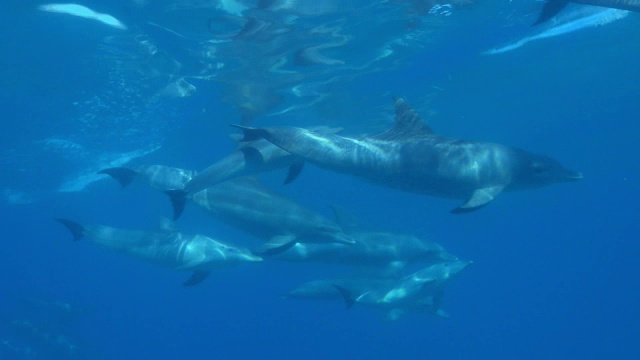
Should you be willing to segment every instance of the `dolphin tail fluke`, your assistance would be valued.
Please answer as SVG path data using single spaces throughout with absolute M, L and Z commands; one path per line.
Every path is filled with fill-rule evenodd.
M 183 283 L 183 286 L 188 287 L 194 286 L 199 284 L 205 280 L 210 274 L 210 272 L 206 271 L 195 271 L 192 275 L 188 280 Z
M 334 284 L 333 285 L 340 293 L 344 299 L 346 304 L 347 309 L 348 308 L 352 308 L 355 303 L 355 299 L 349 290 L 341 286 Z
M 287 235 L 281 236 L 276 236 L 264 244 L 262 248 L 252 252 L 256 255 L 265 256 L 274 256 L 282 253 L 293 247 L 297 243 L 297 239 L 295 236 Z
M 115 167 L 113 168 L 109 168 L 98 171 L 98 174 L 105 174 L 110 176 L 119 182 L 123 188 L 128 186 L 138 174 L 137 172 L 131 169 L 122 167 Z
M 304 161 L 300 160 L 295 162 L 289 167 L 289 168 L 286 179 L 284 180 L 284 184 L 286 185 L 294 181 L 298 176 L 301 172 L 304 166 Z
M 571 0 L 548 0 L 545 4 L 542 11 L 539 16 L 537 20 L 531 25 L 533 26 L 538 25 L 547 21 L 555 16 L 565 8 Z
M 241 141 L 244 142 L 254 141 L 259 140 L 265 138 L 266 135 L 268 135 L 267 131 L 263 129 L 255 128 L 239 125 L 232 124 L 231 126 L 239 129 L 242 130 L 242 131 L 244 135 Z
M 59 219 L 54 219 L 64 225 L 72 234 L 73 236 L 73 240 L 76 241 L 80 240 L 84 235 L 84 230 L 83 226 L 76 222 L 67 219 L 57 218 Z
M 177 220 L 182 214 L 187 200 L 187 192 L 183 190 L 168 190 L 164 193 L 169 196 L 174 212 L 173 220 Z

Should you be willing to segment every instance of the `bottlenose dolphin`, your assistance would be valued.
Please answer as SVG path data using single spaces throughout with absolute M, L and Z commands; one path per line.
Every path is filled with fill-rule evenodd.
M 139 178 L 151 186 L 162 191 L 184 188 L 187 183 L 196 175 L 195 171 L 161 165 L 144 165 L 133 168 L 119 167 L 108 168 L 98 171 L 98 174 L 105 174 L 114 178 L 124 187 L 128 186 L 135 178 Z
M 249 177 L 243 177 L 223 182 L 186 197 L 217 218 L 240 229 L 248 232 L 259 238 L 267 239 L 263 255 L 274 255 L 288 249 L 299 242 L 334 242 L 350 244 L 354 243 L 350 236 L 344 233 L 339 226 L 324 217 L 281 195 L 272 191 L 260 183 L 257 179 Z M 164 192 L 169 195 L 174 206 L 174 217 L 177 218 L 181 214 L 185 198 L 184 191 L 176 190 Z
M 209 276 L 210 272 L 217 268 L 245 262 L 259 262 L 263 259 L 245 250 L 223 243 L 206 236 L 197 234 L 186 234 L 170 229 L 166 229 L 158 231 L 148 231 L 121 229 L 100 225 L 83 225 L 67 219 L 56 219 L 70 231 L 76 241 L 84 237 L 115 252 L 123 253 L 166 267 L 178 270 L 194 271 L 192 275 L 183 285 L 188 286 L 197 285 Z
M 629 14 L 629 11 L 623 10 L 594 7 L 580 7 L 571 12 L 561 17 L 549 27 L 538 33 L 532 34 L 512 43 L 499 47 L 488 50 L 483 52 L 484 55 L 494 55 L 508 52 L 519 48 L 533 41 L 554 37 L 570 33 L 591 27 L 602 26 L 624 18 Z
M 328 134 L 322 134 L 309 130 L 294 127 L 254 128 L 235 126 L 243 129 L 246 140 L 252 141 L 258 138 L 264 138 L 287 151 L 319 166 L 342 173 L 354 175 L 382 185 L 407 191 L 442 197 L 466 199 L 465 203 L 451 212 L 458 213 L 473 211 L 487 204 L 504 191 L 516 190 L 539 187 L 558 182 L 573 181 L 583 178 L 581 174 L 567 169 L 551 158 L 498 144 L 448 138 L 435 134 L 419 116 L 402 98 L 395 99 L 396 117 L 394 125 L 390 130 L 374 136 L 357 138 Z
M 444 288 L 453 277 L 473 262 L 467 261 L 454 260 L 449 262 L 435 264 L 400 279 L 391 285 L 373 289 L 360 293 L 356 293 L 345 287 L 335 284 L 336 289 L 340 292 L 344 299 L 349 309 L 355 304 L 360 304 L 391 309 L 389 317 L 394 319 L 402 313 L 408 310 L 417 308 L 424 308 L 426 303 L 430 304 L 433 312 L 442 316 L 448 316 L 440 309 Z
M 537 20 L 533 25 L 544 23 L 559 13 L 570 3 L 574 3 L 586 5 L 591 5 L 616 9 L 639 12 L 640 10 L 640 0 L 547 0 Z
M 194 193 L 212 186 L 223 181 L 242 176 L 253 175 L 260 173 L 288 167 L 289 169 L 287 176 L 284 183 L 287 184 L 294 180 L 299 174 L 303 167 L 303 160 L 274 145 L 268 141 L 263 139 L 259 139 L 251 142 L 240 142 L 237 150 L 208 167 L 196 175 L 182 187 L 175 189 L 181 189 L 189 193 Z M 321 126 L 309 128 L 322 133 L 339 133 L 343 128 L 332 128 Z
M 434 242 L 423 240 L 411 235 L 399 234 L 377 231 L 363 231 L 351 231 L 347 233 L 355 243 L 349 245 L 337 243 L 299 243 L 272 258 L 276 260 L 294 262 L 313 262 L 332 263 L 361 266 L 373 266 L 378 267 L 391 266 L 397 268 L 402 267 L 409 263 L 429 264 L 458 259 L 450 254 L 440 245 Z

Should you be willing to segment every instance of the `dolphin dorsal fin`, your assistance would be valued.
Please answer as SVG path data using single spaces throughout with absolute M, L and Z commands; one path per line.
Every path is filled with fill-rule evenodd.
M 396 115 L 394 123 L 391 129 L 374 137 L 377 139 L 384 140 L 398 140 L 431 135 L 434 133 L 431 129 L 415 110 L 403 99 L 398 97 L 393 97 Z

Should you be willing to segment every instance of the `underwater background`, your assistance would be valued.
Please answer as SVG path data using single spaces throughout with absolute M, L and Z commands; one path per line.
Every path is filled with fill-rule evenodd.
M 637 358 L 640 327 L 640 291 L 637 261 L 640 257 L 640 144 L 640 16 L 636 12 L 603 26 L 588 25 L 563 34 L 533 40 L 515 50 L 491 55 L 483 52 L 554 28 L 559 22 L 531 26 L 542 5 L 536 1 L 348 1 L 289 2 L 286 12 L 273 6 L 256 13 L 250 9 L 266 2 L 241 1 L 241 10 L 230 10 L 216 1 L 82 1 L 82 5 L 119 19 L 126 30 L 81 17 L 38 10 L 39 1 L 8 1 L 0 15 L 0 101 L 2 112 L 0 140 L 1 234 L 0 356 L 7 359 L 226 358 L 520 358 Z M 282 298 L 289 290 L 306 281 L 349 274 L 353 269 L 344 266 L 271 261 L 221 269 L 195 288 L 181 287 L 188 274 L 153 266 L 73 238 L 54 218 L 127 228 L 154 229 L 173 211 L 165 195 L 139 182 L 122 190 L 116 182 L 94 173 L 105 167 L 156 163 L 200 171 L 234 149 L 231 124 L 341 126 L 348 134 L 379 133 L 393 124 L 392 95 L 405 97 L 440 135 L 509 145 L 548 155 L 585 175 L 581 181 L 503 195 L 484 209 L 465 215 L 449 214 L 457 201 L 397 191 L 308 165 L 293 183 L 283 186 L 284 170 L 259 175 L 271 188 L 331 218 L 332 204 L 346 209 L 363 227 L 413 235 L 439 243 L 451 253 L 474 263 L 447 287 L 443 305 L 450 317 L 409 313 L 395 321 L 385 320 L 384 313 L 366 307 L 347 309 L 342 301 L 318 302 Z M 176 227 L 247 246 L 258 243 L 248 235 L 189 206 Z M 321 44 L 325 57 L 315 63 L 279 62 L 295 52 Z M 243 39 L 229 39 L 250 18 L 260 18 L 268 24 Z

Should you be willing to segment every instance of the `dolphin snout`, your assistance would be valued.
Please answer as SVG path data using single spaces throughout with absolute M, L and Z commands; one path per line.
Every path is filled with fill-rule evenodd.
M 568 181 L 578 181 L 582 179 L 583 179 L 583 174 L 580 172 L 570 172 L 567 177 Z

